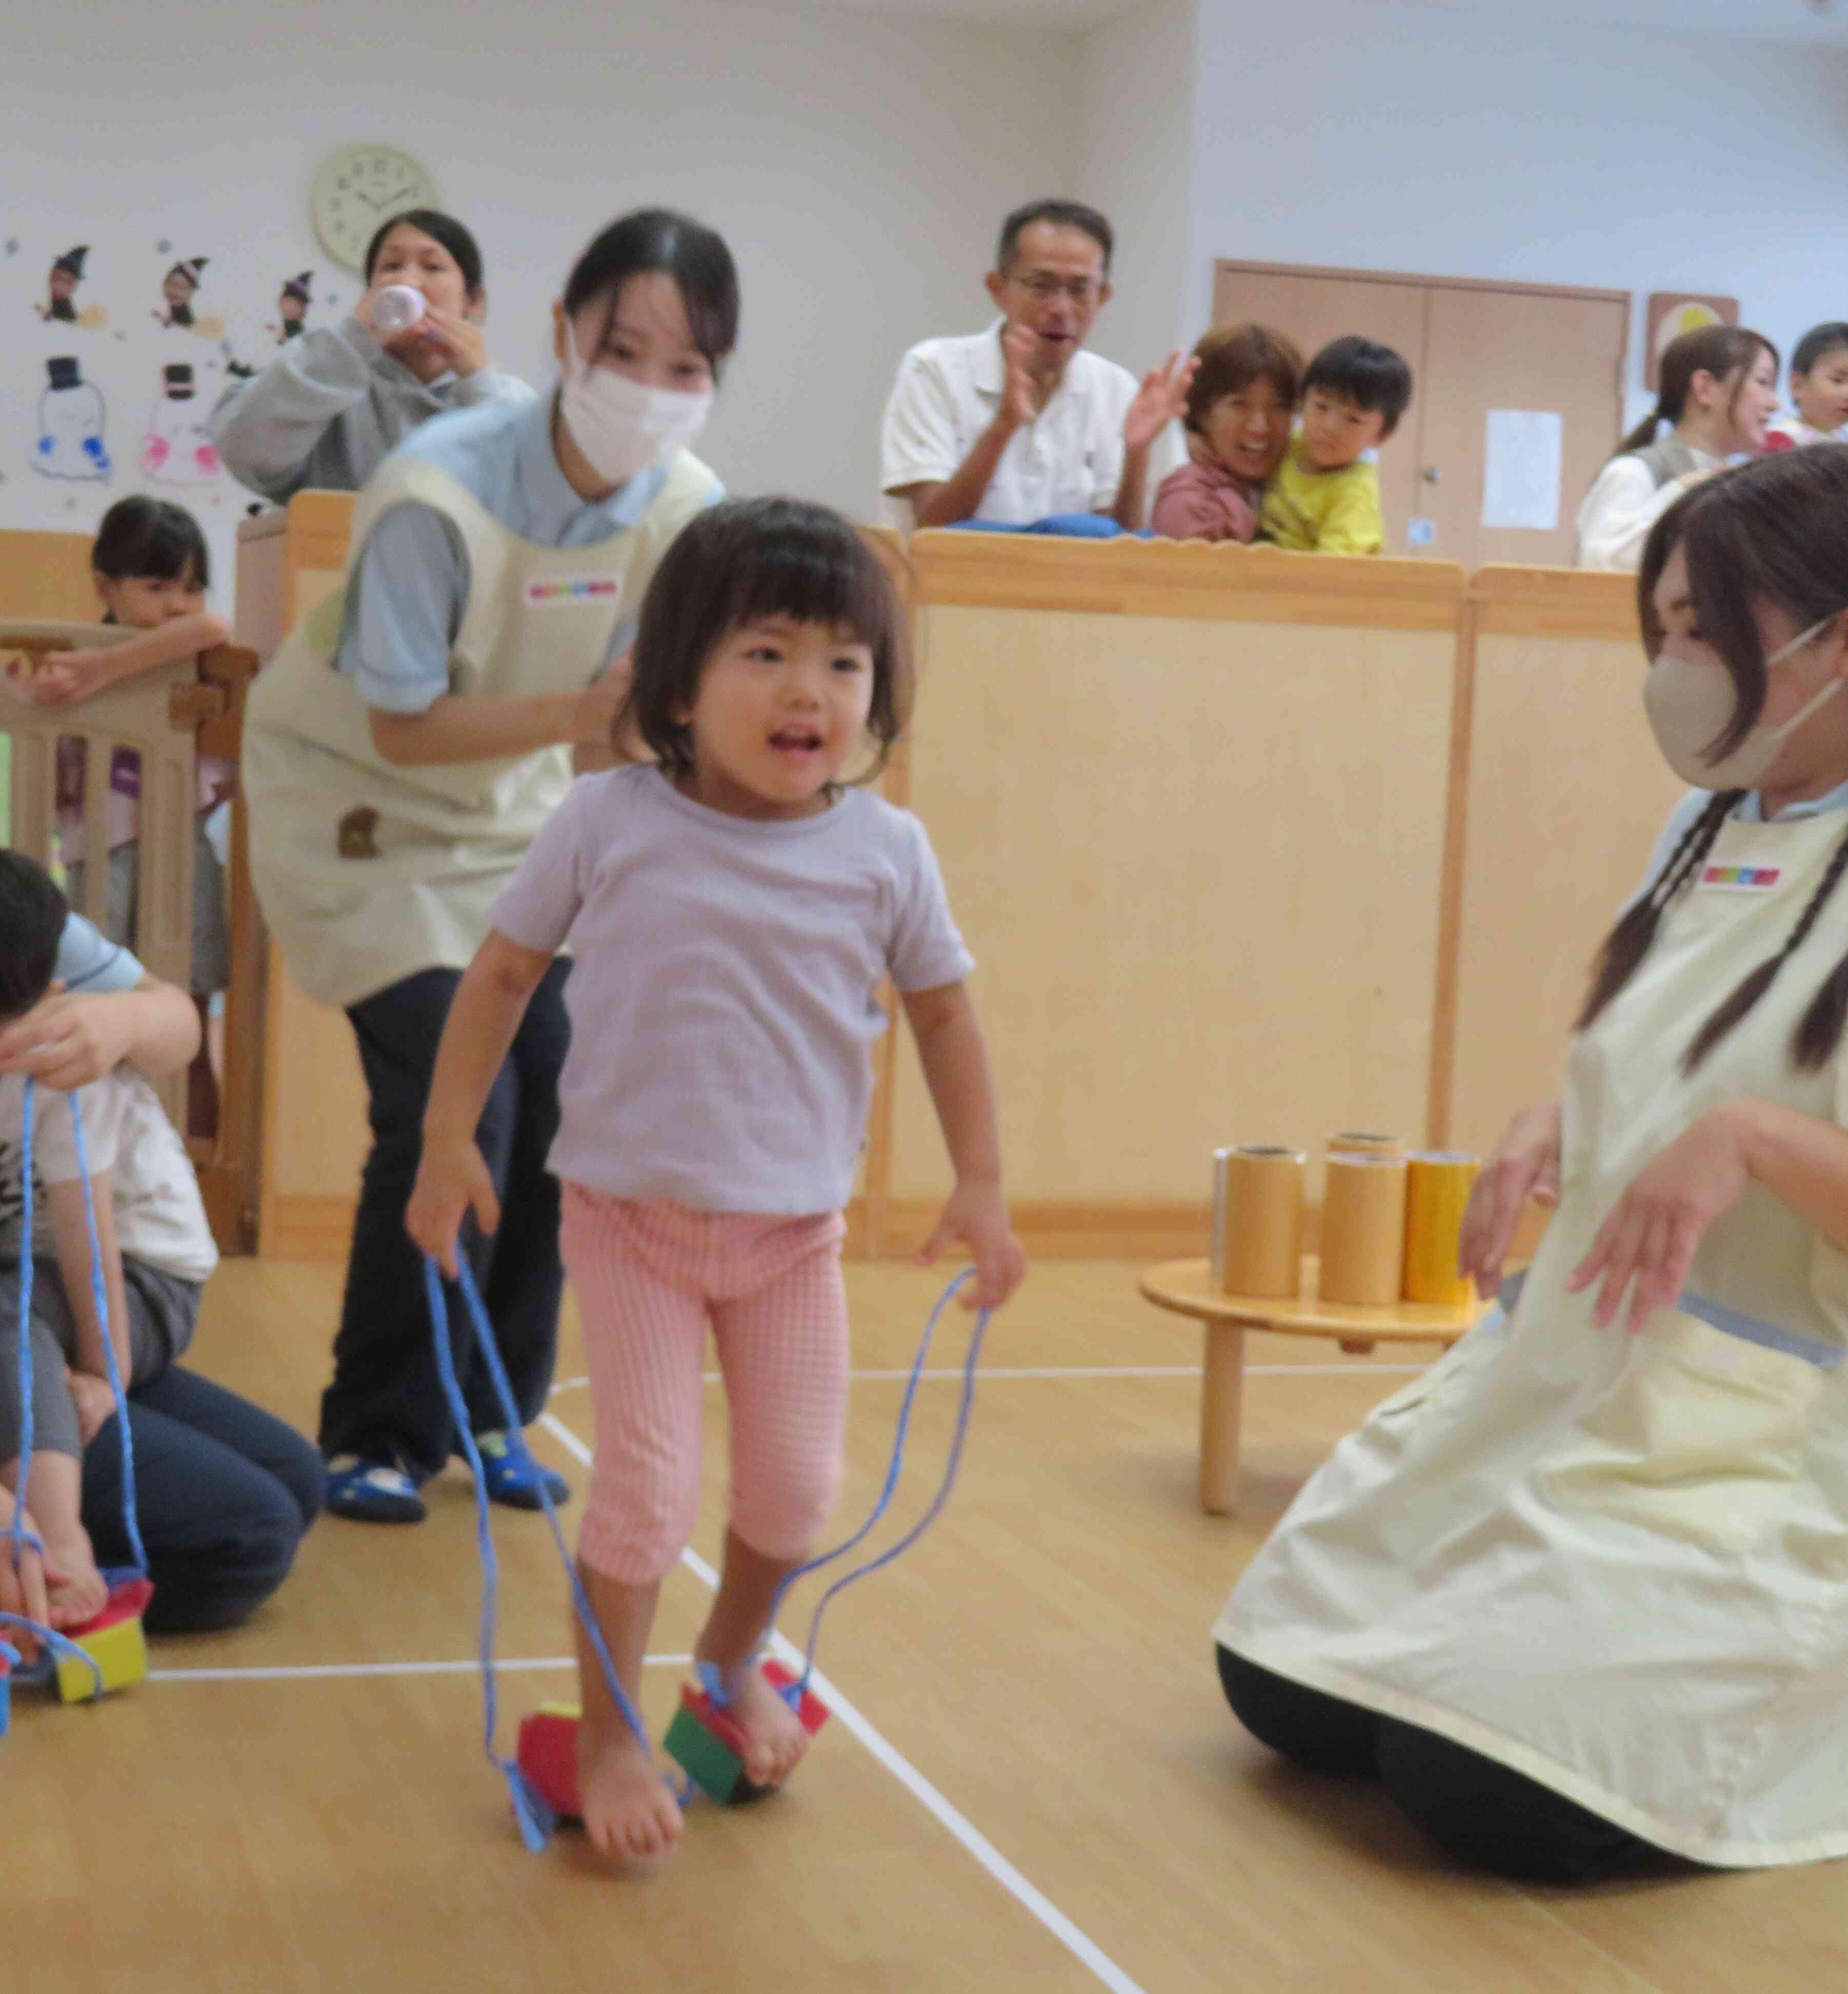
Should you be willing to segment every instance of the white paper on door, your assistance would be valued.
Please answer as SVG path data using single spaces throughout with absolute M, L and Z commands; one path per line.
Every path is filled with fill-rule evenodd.
M 1555 531 L 1559 524 L 1563 446 L 1563 417 L 1558 412 L 1491 409 L 1487 416 L 1482 524 L 1483 527 Z

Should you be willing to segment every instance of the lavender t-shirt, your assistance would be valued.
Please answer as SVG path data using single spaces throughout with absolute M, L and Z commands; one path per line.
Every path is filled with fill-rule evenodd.
M 957 982 L 974 966 L 950 916 L 940 872 L 921 823 L 864 790 L 849 790 L 820 815 L 765 823 L 717 813 L 683 797 L 652 766 L 622 769 L 578 779 L 493 906 L 491 924 L 521 947 L 550 953 L 569 943 L 576 961 L 565 992 L 573 1036 L 560 1084 L 561 1125 L 549 1162 L 559 1177 L 622 1198 L 672 1200 L 699 1209 L 795 1215 L 833 1211 L 848 1201 L 873 1086 L 870 1050 L 887 1025 L 875 992 L 885 975 L 905 992 Z

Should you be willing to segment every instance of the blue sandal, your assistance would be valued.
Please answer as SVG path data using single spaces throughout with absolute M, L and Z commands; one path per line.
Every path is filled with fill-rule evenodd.
M 570 1501 L 570 1488 L 563 1476 L 538 1463 L 523 1444 L 515 1448 L 506 1431 L 497 1430 L 475 1434 L 475 1443 L 481 1457 L 488 1496 L 495 1502 L 525 1510 L 537 1510 L 543 1507 L 539 1490 L 542 1481 L 555 1506 Z
M 424 1520 L 427 1507 L 412 1480 L 393 1462 L 344 1454 L 330 1461 L 324 1505 L 330 1513 L 351 1519 L 388 1523 L 410 1523 Z

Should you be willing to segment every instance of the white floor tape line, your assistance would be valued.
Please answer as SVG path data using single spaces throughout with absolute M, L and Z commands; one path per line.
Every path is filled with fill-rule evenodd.
M 857 1710 L 819 1669 L 813 1676 L 816 1691 L 832 1714 L 1039 1923 L 1114 1994 L 1144 1994 L 1144 1990 L 1017 1869 Z M 580 1462 L 590 1465 L 590 1449 L 554 1415 L 546 1412 L 540 1421 Z M 690 1547 L 683 1553 L 682 1562 L 710 1589 L 717 1590 L 718 1574 Z M 803 1657 L 779 1635 L 772 1644 L 780 1659 L 799 1668 Z
M 1106 1366 L 982 1367 L 980 1376 L 984 1382 L 1015 1379 L 1151 1379 L 1200 1377 L 1201 1365 Z M 1413 1375 L 1430 1367 L 1424 1363 L 1371 1363 L 1351 1362 L 1249 1364 L 1244 1366 L 1244 1376 Z M 909 1369 L 855 1369 L 848 1374 L 853 1382 L 896 1382 L 909 1378 Z M 926 1382 L 960 1382 L 963 1374 L 960 1368 L 928 1369 L 919 1375 Z M 555 1382 L 550 1389 L 553 1395 L 588 1387 L 588 1378 L 573 1378 Z M 720 1381 L 717 1371 L 702 1374 L 708 1385 Z
M 479 1674 L 478 1658 L 464 1660 L 361 1663 L 208 1667 L 190 1669 L 150 1669 L 147 1680 L 155 1682 L 207 1682 L 316 1680 Z M 498 1658 L 495 1664 L 497 1674 L 573 1670 L 577 1667 L 575 1657 Z M 689 1653 L 645 1656 L 644 1666 L 655 1667 L 689 1667 L 693 1657 Z

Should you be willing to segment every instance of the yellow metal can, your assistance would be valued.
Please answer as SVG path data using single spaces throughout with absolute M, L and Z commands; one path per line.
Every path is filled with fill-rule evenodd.
M 1408 1159 L 1403 1297 L 1408 1302 L 1449 1305 L 1464 1304 L 1473 1293 L 1473 1283 L 1457 1272 L 1461 1225 L 1479 1166 L 1477 1158 L 1453 1153 L 1429 1152 L 1415 1153 Z

